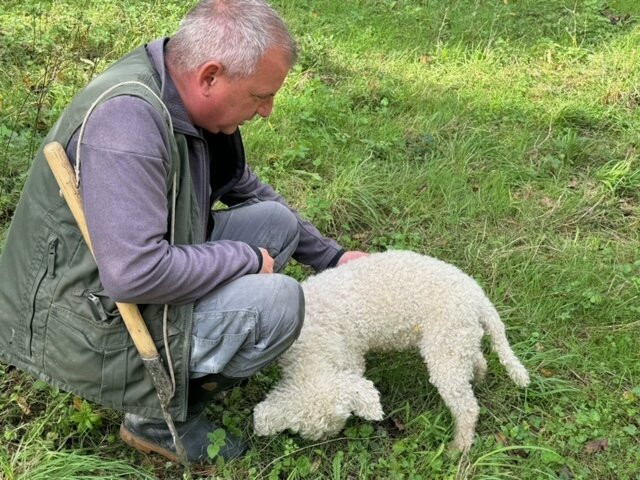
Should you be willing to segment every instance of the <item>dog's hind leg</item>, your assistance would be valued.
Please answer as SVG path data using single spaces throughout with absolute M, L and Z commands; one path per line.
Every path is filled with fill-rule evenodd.
M 483 380 L 486 375 L 487 369 L 487 363 L 481 351 L 478 351 L 474 357 L 473 361 L 473 365 L 474 381 L 478 382 Z
M 479 407 L 471 386 L 470 382 L 460 377 L 456 376 L 455 372 L 447 368 L 436 368 L 431 370 L 431 382 L 435 385 L 443 400 L 450 410 L 455 422 L 455 428 L 454 439 L 451 445 L 454 449 L 465 451 L 471 447 L 473 440 L 476 425 L 479 413 Z
M 451 445 L 455 449 L 465 451 L 471 447 L 479 412 L 479 407 L 471 386 L 471 381 L 478 368 L 478 364 L 472 353 L 468 352 L 469 346 L 447 339 L 441 339 L 441 342 L 423 341 L 420 349 L 430 374 L 430 382 L 436 387 L 444 402 L 450 410 L 455 422 L 455 430 L 454 439 Z

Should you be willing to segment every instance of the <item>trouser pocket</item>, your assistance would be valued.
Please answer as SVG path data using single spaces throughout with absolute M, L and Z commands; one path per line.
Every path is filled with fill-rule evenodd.
M 250 349 L 254 347 L 257 339 L 256 329 L 257 331 L 258 316 L 257 312 L 250 310 L 239 310 L 235 311 L 210 311 L 194 314 L 194 322 L 190 360 L 190 371 L 194 374 L 210 374 L 223 372 L 226 366 L 236 355 L 241 349 Z

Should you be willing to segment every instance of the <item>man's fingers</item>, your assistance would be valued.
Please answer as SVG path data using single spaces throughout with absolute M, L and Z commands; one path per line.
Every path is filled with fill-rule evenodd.
M 259 249 L 262 254 L 262 267 L 259 273 L 273 273 L 274 269 L 274 261 L 266 249 L 260 247 Z
M 346 251 L 340 258 L 337 264 L 338 266 L 343 265 L 351 261 L 368 256 L 370 254 L 365 252 L 359 251 Z

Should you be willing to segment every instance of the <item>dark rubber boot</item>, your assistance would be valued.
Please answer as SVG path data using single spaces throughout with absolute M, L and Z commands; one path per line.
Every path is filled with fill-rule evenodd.
M 207 451 L 210 441 L 207 435 L 219 428 L 207 418 L 205 411 L 206 405 L 217 395 L 223 391 L 239 384 L 242 379 L 233 379 L 219 375 L 209 375 L 204 377 L 190 381 L 187 419 L 183 422 L 175 422 L 176 430 L 183 443 L 189 462 L 198 464 L 211 463 L 216 460 L 209 458 Z M 163 420 L 147 418 L 127 413 L 120 429 L 120 435 L 123 441 L 134 448 L 145 453 L 157 453 L 175 462 L 179 462 L 171 433 Z M 242 440 L 227 432 L 225 442 L 218 453 L 225 461 L 245 455 L 248 446 Z
M 221 374 L 212 374 L 202 377 L 189 380 L 189 394 L 188 405 L 190 409 L 197 410 L 203 409 L 215 398 L 222 393 L 242 384 L 246 383 L 248 379 L 244 378 L 235 378 L 227 377 Z

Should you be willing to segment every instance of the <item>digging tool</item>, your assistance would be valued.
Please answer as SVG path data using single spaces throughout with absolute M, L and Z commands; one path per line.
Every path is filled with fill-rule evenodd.
M 153 382 L 159 399 L 163 415 L 174 441 L 178 458 L 183 465 L 188 468 L 189 464 L 183 444 L 178 434 L 172 418 L 168 410 L 168 406 L 173 394 L 172 383 L 137 305 L 133 304 L 116 302 L 117 307 L 129 333 L 142 359 L 143 363 Z M 57 142 L 51 142 L 44 147 L 44 154 L 57 182 L 90 251 L 94 255 L 93 247 L 88 230 L 81 197 L 76 182 L 75 173 L 61 144 Z

